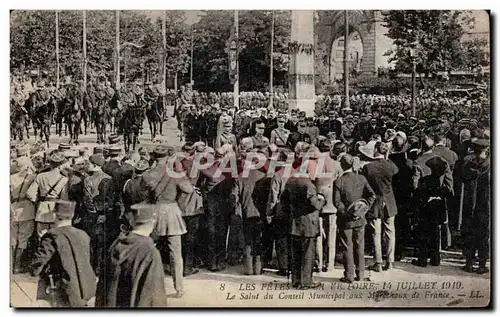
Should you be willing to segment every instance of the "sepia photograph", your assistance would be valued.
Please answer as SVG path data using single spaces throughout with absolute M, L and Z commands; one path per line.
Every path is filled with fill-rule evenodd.
M 58 10 L 9 10 L 10 130 L 10 308 L 292 308 L 484 308 L 492 306 L 491 207 L 491 10 L 476 10 Z

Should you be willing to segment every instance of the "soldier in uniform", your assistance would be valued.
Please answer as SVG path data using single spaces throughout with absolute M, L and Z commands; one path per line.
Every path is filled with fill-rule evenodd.
M 36 276 L 40 275 L 41 279 L 39 283 L 39 292 L 45 293 L 46 289 L 42 286 L 48 286 L 52 293 L 55 302 L 51 302 L 53 307 L 85 307 L 91 298 L 95 297 L 96 287 L 96 277 L 91 267 L 90 260 L 89 237 L 84 231 L 74 228 L 71 224 L 74 214 L 74 203 L 69 201 L 59 201 L 54 201 L 55 227 L 49 230 L 41 239 L 41 241 L 32 263 L 32 274 Z
M 102 165 L 104 165 L 104 158 L 98 154 L 94 154 L 89 158 L 90 164 L 88 171 L 89 176 L 84 179 L 83 184 L 83 207 L 84 211 L 82 215 L 82 221 L 84 229 L 90 237 L 91 249 L 91 260 L 92 266 L 98 275 L 102 267 L 102 261 L 105 257 L 104 238 L 105 230 L 104 226 L 106 214 L 112 206 L 110 191 L 111 183 L 111 177 L 102 171 Z
M 220 106 L 217 104 L 211 105 L 211 109 L 206 116 L 205 121 L 207 130 L 206 131 L 206 144 L 211 147 L 214 147 L 214 143 L 217 136 L 217 127 L 220 116 L 221 115 L 216 112 L 218 111 Z
M 306 142 L 310 144 L 311 144 L 311 137 L 306 133 L 306 129 L 307 127 L 306 123 L 302 121 L 298 123 L 297 130 L 296 132 L 292 132 L 289 137 L 287 141 L 287 145 L 291 150 L 295 150 L 295 146 L 300 142 Z
M 156 205 L 155 208 L 158 212 L 158 222 L 156 226 L 154 234 L 158 237 L 158 243 L 167 245 L 170 258 L 170 268 L 174 283 L 174 287 L 176 291 L 176 297 L 182 297 L 183 293 L 183 264 L 181 242 L 181 236 L 186 233 L 186 226 L 182 217 L 182 213 L 177 202 L 178 195 L 181 191 L 186 193 L 190 193 L 194 191 L 194 187 L 186 177 L 179 178 L 172 177 L 173 167 L 167 162 L 170 149 L 163 145 L 157 145 L 153 152 L 157 161 L 156 166 L 143 174 L 143 178 L 146 190 L 148 194 L 147 201 Z M 161 251 L 167 251 L 162 248 Z
M 35 228 L 35 205 L 27 197 L 27 191 L 33 181 L 35 180 L 36 176 L 32 168 L 30 160 L 18 160 L 16 170 L 10 177 L 10 195 L 11 199 L 10 210 L 11 215 L 10 228 L 10 234 L 13 269 L 13 274 L 23 273 L 25 267 L 21 261 L 24 251 L 27 247 L 29 238 L 32 236 Z
M 226 121 L 222 123 L 222 128 L 223 130 L 217 136 L 215 142 L 214 147 L 217 148 L 221 147 L 227 144 L 232 147 L 233 151 L 236 152 L 237 146 L 237 142 L 236 137 L 232 132 L 232 124 L 230 121 Z
M 55 208 L 55 201 L 59 199 L 68 200 L 68 178 L 61 173 L 61 165 L 65 162 L 65 158 L 60 152 L 56 151 L 50 155 L 49 159 L 51 167 L 50 171 L 45 172 L 38 174 L 34 182 L 30 185 L 26 194 L 28 199 L 32 202 L 39 205 L 38 207 L 35 219 L 36 223 L 36 229 L 39 237 L 43 236 L 45 232 L 54 226 L 55 216 L 54 212 Z
M 290 130 L 286 129 L 285 127 L 286 117 L 282 115 L 278 117 L 277 122 L 278 127 L 276 129 L 272 130 L 271 134 L 270 143 L 275 145 L 279 147 L 286 147 L 288 140 L 289 135 L 290 137 Z
M 257 119 L 254 123 L 255 130 L 255 134 L 251 137 L 253 144 L 253 148 L 262 149 L 267 148 L 270 143 L 268 138 L 264 136 L 265 128 L 265 123 L 262 119 Z

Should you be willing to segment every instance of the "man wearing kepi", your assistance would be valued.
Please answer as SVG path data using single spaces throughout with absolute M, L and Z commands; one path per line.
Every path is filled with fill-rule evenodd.
M 351 284 L 355 278 L 358 281 L 363 279 L 365 266 L 364 257 L 364 240 L 366 220 L 365 215 L 372 205 L 375 200 L 375 193 L 368 183 L 365 177 L 352 171 L 353 156 L 349 154 L 345 154 L 340 161 L 343 173 L 334 183 L 333 189 L 334 203 L 337 208 L 339 231 L 344 264 L 344 277 L 340 280 Z M 356 278 L 353 276 L 355 272 Z M 354 271 L 356 266 L 356 272 Z
M 158 237 L 160 243 L 167 242 L 170 259 L 170 268 L 173 279 L 177 297 L 181 297 L 183 293 L 183 264 L 181 240 L 181 236 L 187 232 L 185 223 L 177 201 L 180 192 L 191 193 L 194 191 L 194 187 L 184 175 L 181 177 L 178 170 L 174 170 L 174 162 L 168 159 L 169 148 L 164 145 L 157 145 L 153 152 L 157 162 L 156 166 L 143 174 L 144 188 L 147 193 L 147 202 L 154 204 L 158 215 L 158 220 L 153 234 Z
M 137 204 L 131 206 L 130 210 L 125 215 L 132 229 L 129 233 L 122 233 L 112 245 L 106 263 L 106 271 L 99 279 L 96 302 L 96 307 L 167 307 L 164 278 L 163 267 L 160 255 L 154 244 L 153 240 L 149 237 L 155 227 L 157 215 L 154 210 L 156 206 L 149 204 Z
M 71 224 L 74 214 L 75 206 L 74 202 L 60 200 L 55 202 L 55 228 L 50 229 L 42 238 L 34 259 L 32 263 L 32 274 L 41 277 L 37 294 L 46 296 L 46 289 L 51 295 L 52 305 L 58 307 L 85 307 L 91 298 L 95 296 L 96 288 L 96 278 L 90 263 L 90 239 L 84 231 L 74 228 Z

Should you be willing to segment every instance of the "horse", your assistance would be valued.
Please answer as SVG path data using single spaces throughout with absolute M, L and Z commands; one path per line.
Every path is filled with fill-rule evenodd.
M 157 99 L 147 104 L 146 113 L 147 118 L 151 135 L 151 139 L 153 142 L 158 131 L 162 136 L 163 134 L 164 110 L 163 101 L 161 95 Z
M 50 132 L 50 128 L 52 124 L 54 115 L 56 110 L 56 104 L 55 99 L 51 96 L 42 91 L 36 91 L 34 95 L 31 97 L 34 102 L 33 116 L 32 116 L 34 131 L 36 140 L 37 134 L 37 130 L 39 130 L 39 136 L 41 140 L 45 137 L 45 141 L 49 146 Z
M 62 135 L 62 131 L 63 125 L 64 123 L 64 133 L 65 137 L 67 135 L 68 123 L 67 119 L 68 103 L 66 97 L 62 97 L 56 101 L 56 111 L 55 118 L 56 132 L 59 136 L 60 138 Z
M 130 145 L 132 145 L 132 149 L 135 150 L 138 140 L 139 133 L 143 122 L 142 117 L 143 113 L 143 109 L 139 107 L 127 107 L 122 113 L 120 121 L 120 129 L 124 136 L 124 145 L 126 153 L 130 150 Z
M 92 106 L 91 122 L 93 122 L 95 126 L 96 130 L 97 138 L 97 144 L 105 143 L 106 137 L 106 125 L 109 120 L 110 110 L 108 106 L 108 103 L 106 99 L 100 99 L 95 101 L 97 102 L 93 108 Z

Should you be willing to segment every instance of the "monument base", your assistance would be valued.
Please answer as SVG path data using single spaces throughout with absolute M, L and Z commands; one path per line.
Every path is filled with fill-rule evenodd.
M 301 111 L 304 111 L 308 117 L 310 116 L 314 116 L 315 104 L 315 100 L 313 99 L 293 99 L 289 100 L 289 110 L 297 108 Z

